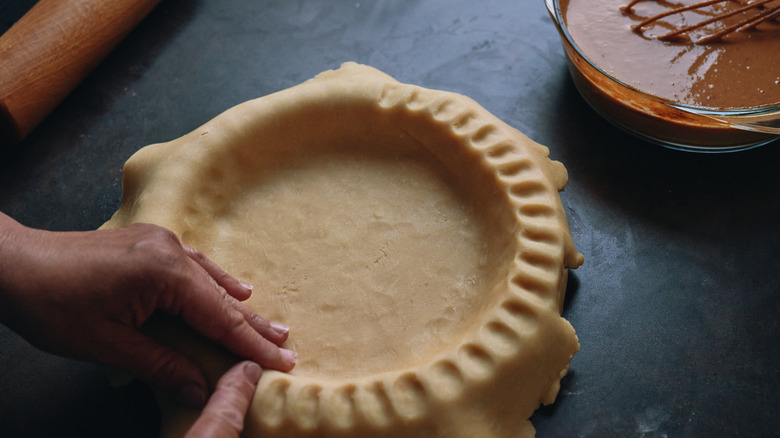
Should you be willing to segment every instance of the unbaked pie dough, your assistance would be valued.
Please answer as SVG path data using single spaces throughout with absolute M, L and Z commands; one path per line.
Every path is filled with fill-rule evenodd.
M 568 271 L 584 261 L 574 247 L 558 193 L 568 181 L 564 166 L 548 158 L 548 150 L 504 123 L 465 96 L 403 84 L 370 67 L 349 63 L 292 88 L 238 105 L 180 139 L 143 148 L 126 163 L 123 182 L 124 202 L 105 228 L 145 221 L 167 227 L 236 277 L 256 287 L 247 305 L 259 314 L 293 328 L 285 347 L 299 352 L 299 363 L 290 374 L 265 370 L 247 417 L 245 437 L 530 437 L 535 432 L 528 419 L 539 405 L 552 403 L 579 343 L 572 326 L 560 316 Z M 212 383 L 237 359 L 171 323 L 150 330 L 189 354 L 207 370 Z M 164 436 L 180 436 L 197 414 L 164 401 Z

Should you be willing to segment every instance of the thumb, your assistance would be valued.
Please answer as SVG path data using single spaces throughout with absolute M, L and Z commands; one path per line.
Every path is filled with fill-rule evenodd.
M 198 419 L 188 432 L 185 438 L 204 438 L 209 437 L 238 438 L 244 427 L 244 421 L 256 389 L 257 384 L 262 372 L 260 366 L 253 362 L 245 361 L 234 366 L 224 374 L 218 383 L 215 391 Z
M 144 334 L 128 328 L 123 328 L 126 333 L 118 334 L 117 339 L 123 339 L 126 344 L 126 348 L 113 348 L 114 358 L 102 358 L 103 362 L 125 369 L 141 380 L 163 390 L 175 397 L 183 404 L 196 408 L 202 408 L 207 400 L 207 380 L 197 365 L 185 355 L 171 348 L 161 344 Z

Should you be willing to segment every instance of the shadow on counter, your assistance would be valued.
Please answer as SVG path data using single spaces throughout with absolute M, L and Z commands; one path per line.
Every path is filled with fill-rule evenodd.
M 686 233 L 719 233 L 726 228 L 754 227 L 758 224 L 776 220 L 780 214 L 780 203 L 770 201 L 780 199 L 780 179 L 776 175 L 777 164 L 780 160 L 780 139 L 764 146 L 740 152 L 722 153 L 697 153 L 672 150 L 639 139 L 614 126 L 599 116 L 579 95 L 572 82 L 568 80 L 556 97 L 559 121 L 554 126 L 567 126 L 566 130 L 549 130 L 546 134 L 554 152 L 553 157 L 563 162 L 569 171 L 570 184 L 563 196 L 573 200 L 580 196 L 586 196 L 608 208 L 623 211 L 626 216 Z

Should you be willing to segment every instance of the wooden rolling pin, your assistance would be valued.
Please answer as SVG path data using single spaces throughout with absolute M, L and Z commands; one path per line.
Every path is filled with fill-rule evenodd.
M 17 143 L 27 136 L 109 52 L 155 7 L 159 0 L 41 0 L 0 38 L 0 143 Z

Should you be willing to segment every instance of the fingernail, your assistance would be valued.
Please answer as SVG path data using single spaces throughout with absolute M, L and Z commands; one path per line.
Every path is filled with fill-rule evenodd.
M 241 283 L 241 286 L 250 291 L 251 291 L 255 288 L 253 287 L 255 286 L 244 283 Z
M 183 386 L 179 394 L 179 398 L 185 405 L 196 408 L 201 408 L 205 405 L 206 399 L 206 393 L 201 387 L 193 383 L 189 383 Z
M 289 332 L 290 328 L 284 325 L 282 325 L 277 323 L 271 322 L 270 325 L 274 331 L 281 335 L 287 334 Z
M 298 355 L 297 352 L 291 351 L 293 350 L 284 349 L 280 349 L 282 356 L 288 361 L 294 364 L 297 364 L 297 359 Z
M 247 362 L 244 368 L 244 373 L 245 377 L 253 383 L 257 383 L 262 375 L 262 371 L 261 367 L 257 364 L 253 362 Z

